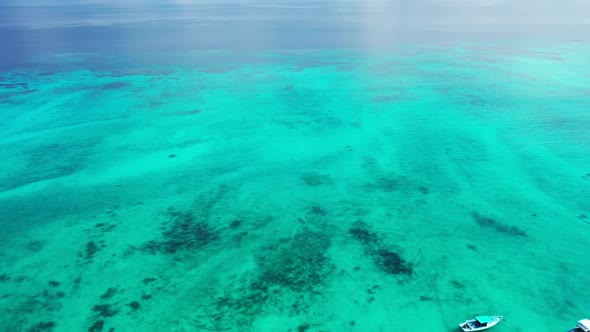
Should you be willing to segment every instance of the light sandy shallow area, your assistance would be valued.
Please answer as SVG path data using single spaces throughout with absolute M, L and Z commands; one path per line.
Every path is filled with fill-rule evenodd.
M 410 48 L 389 53 L 283 51 L 242 55 L 240 62 L 224 51 L 183 54 L 159 64 L 88 54 L 60 54 L 44 65 L 0 74 L 0 310 L 0 331 L 454 331 L 458 323 L 477 314 L 500 314 L 508 318 L 495 331 L 564 331 L 589 314 L 590 298 L 584 295 L 590 283 L 587 267 L 590 244 L 590 82 L 589 45 L 578 42 L 537 49 L 506 45 L 464 45 L 441 48 Z

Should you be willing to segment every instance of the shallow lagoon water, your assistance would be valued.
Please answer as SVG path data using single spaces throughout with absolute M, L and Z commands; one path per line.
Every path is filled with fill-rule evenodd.
M 25 53 L 6 62 L 0 78 L 0 161 L 0 249 L 0 329 L 7 331 L 258 331 L 411 331 L 419 320 L 420 330 L 455 331 L 459 322 L 476 314 L 504 314 L 507 318 L 496 331 L 563 331 L 588 314 L 590 304 L 584 294 L 590 279 L 584 268 L 590 243 L 590 135 L 586 134 L 590 121 L 590 44 L 579 39 L 476 42 L 467 38 L 462 42 L 401 44 L 393 48 L 285 47 L 250 49 L 200 49 L 163 52 L 89 52 L 66 42 L 58 52 Z

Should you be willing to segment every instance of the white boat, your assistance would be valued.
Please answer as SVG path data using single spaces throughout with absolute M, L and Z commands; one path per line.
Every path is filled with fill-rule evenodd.
M 571 332 L 590 332 L 590 319 L 583 319 L 579 321 L 578 320 L 578 325 L 573 329 L 569 331 Z
M 466 332 L 469 331 L 480 331 L 488 329 L 496 325 L 503 320 L 503 316 L 476 316 L 474 319 L 468 320 L 460 324 L 459 325 L 462 330 Z

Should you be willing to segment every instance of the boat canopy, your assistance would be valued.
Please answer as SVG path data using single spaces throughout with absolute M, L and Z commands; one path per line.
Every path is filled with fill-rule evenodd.
M 492 322 L 493 320 L 493 318 L 489 316 L 476 316 L 475 318 L 478 322 L 482 324 Z
M 590 331 L 590 320 L 588 319 L 584 319 L 579 321 L 578 322 L 578 327 L 584 331 Z

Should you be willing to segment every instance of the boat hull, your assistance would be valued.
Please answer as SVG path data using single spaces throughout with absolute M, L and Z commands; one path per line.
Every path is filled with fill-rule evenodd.
M 491 316 L 493 319 L 493 321 L 485 324 L 485 326 L 481 326 L 481 324 L 477 324 L 477 322 L 475 319 L 471 320 L 468 320 L 463 323 L 459 324 L 459 326 L 464 332 L 481 331 L 486 330 L 493 327 L 503 320 L 503 316 Z

